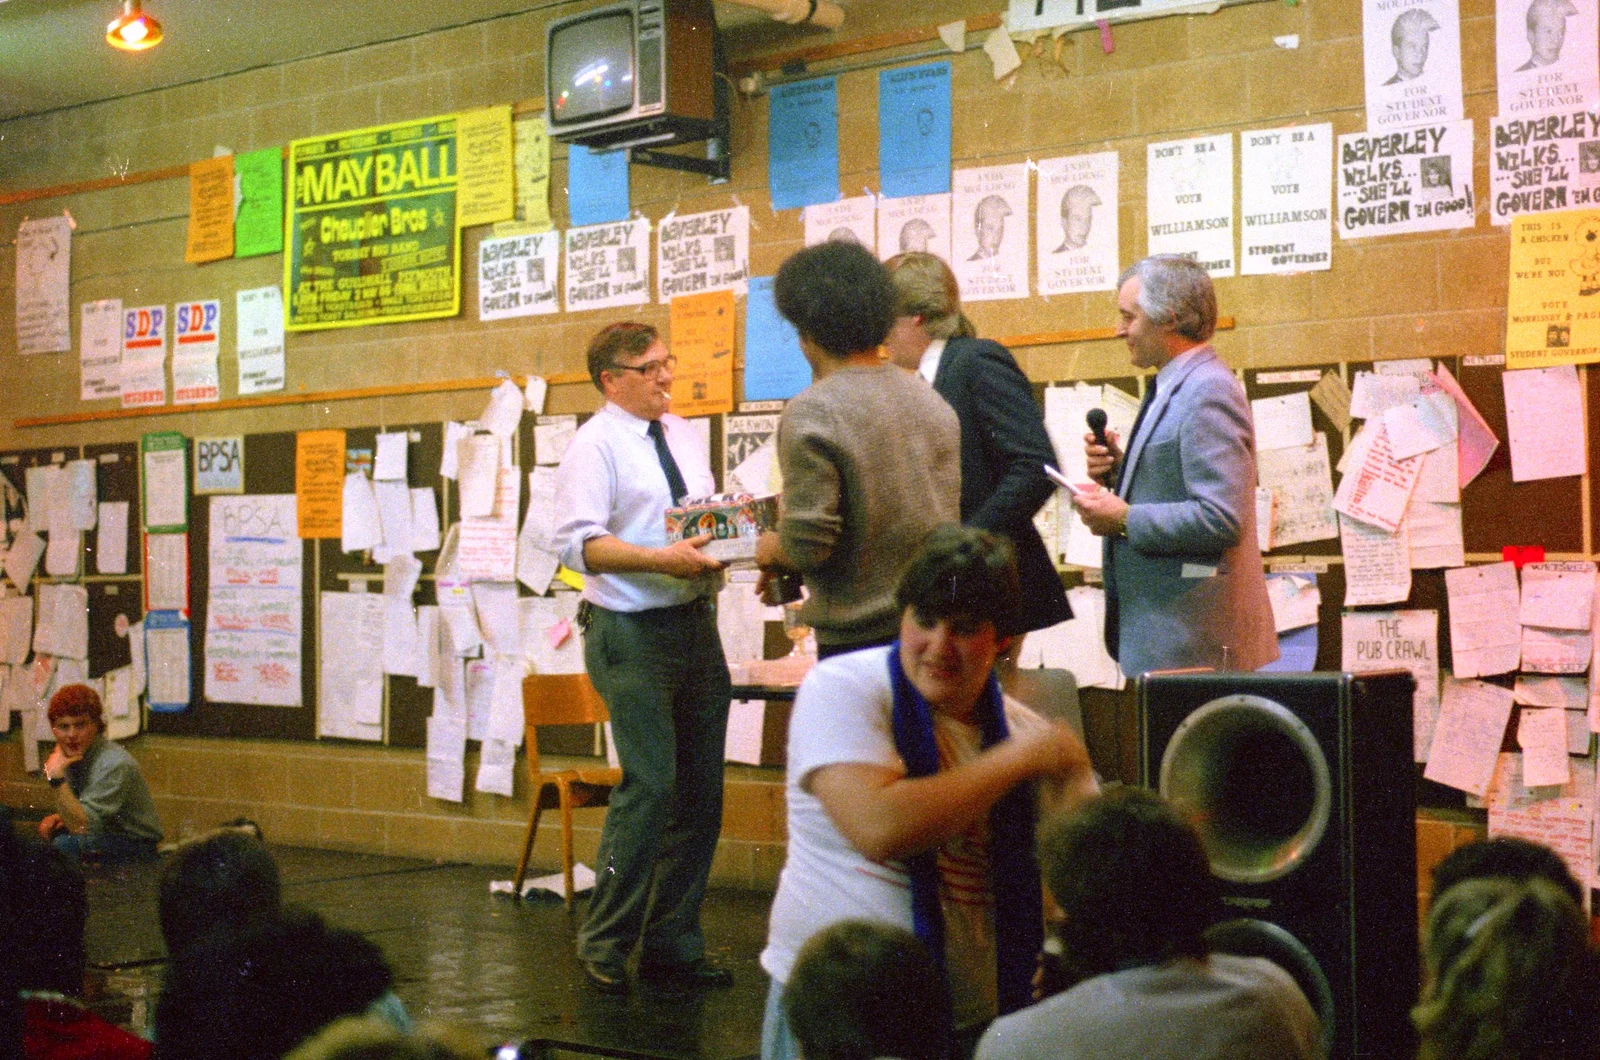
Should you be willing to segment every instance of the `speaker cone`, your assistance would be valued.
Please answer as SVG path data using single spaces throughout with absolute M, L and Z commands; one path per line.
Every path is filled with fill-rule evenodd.
M 1337 1015 L 1331 987 L 1321 966 L 1312 953 L 1295 936 L 1278 924 L 1253 918 L 1242 918 L 1214 924 L 1204 935 L 1213 951 L 1243 957 L 1265 958 L 1275 963 L 1293 978 L 1317 1015 L 1320 1025 L 1323 1057 L 1329 1055 L 1334 1041 Z
M 1198 827 L 1216 877 L 1232 883 L 1263 883 L 1286 875 L 1310 857 L 1327 829 L 1332 803 L 1329 766 L 1314 736 L 1301 720 L 1281 704 L 1256 695 L 1236 694 L 1214 699 L 1189 714 L 1175 731 L 1162 756 L 1158 790 Z

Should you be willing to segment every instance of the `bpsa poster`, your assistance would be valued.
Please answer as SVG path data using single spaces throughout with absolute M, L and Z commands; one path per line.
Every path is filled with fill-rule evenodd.
M 1463 116 L 1459 0 L 1364 0 L 1363 21 L 1367 119 L 1367 133 L 1372 133 L 1459 121 Z
M 1029 295 L 1028 197 L 1029 183 L 1026 163 L 955 171 L 953 176 L 952 211 L 952 267 L 956 275 L 964 301 L 1024 298 Z
M 1558 211 L 1600 203 L 1600 114 L 1575 111 L 1520 118 L 1494 118 L 1490 124 L 1491 215 L 1494 224 L 1507 225 L 1516 214 Z
M 1339 137 L 1337 153 L 1339 237 L 1346 239 L 1424 231 L 1472 227 L 1475 223 L 1472 156 L 1473 122 L 1469 120 L 1390 133 L 1359 133 Z
M 1037 173 L 1036 232 L 1038 290 L 1041 295 L 1114 290 L 1119 272 L 1118 209 L 1119 156 L 1115 151 L 1040 160 Z
M 1293 273 L 1331 269 L 1332 219 L 1332 124 L 1319 125 L 1241 132 L 1241 273 L 1245 275 Z
M 1214 136 L 1147 145 L 1148 254 L 1177 254 L 1198 261 L 1212 277 L 1235 275 L 1233 224 L 1233 135 L 1227 133 Z
M 1595 44 L 1600 31 L 1596 0 L 1499 0 L 1496 6 L 1498 112 L 1502 119 L 1525 118 L 1552 112 L 1565 113 L 1600 107 L 1600 55 Z
M 1600 362 L 1600 208 L 1516 217 L 1512 222 L 1507 316 L 1506 369 Z
M 445 116 L 293 141 L 289 145 L 291 196 L 285 231 L 285 292 L 288 302 L 287 330 L 299 331 L 455 316 L 459 309 L 459 230 L 456 224 L 455 116 Z

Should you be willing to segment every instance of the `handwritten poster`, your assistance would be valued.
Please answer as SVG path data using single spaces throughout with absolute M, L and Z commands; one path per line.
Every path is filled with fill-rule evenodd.
M 462 112 L 456 116 L 456 139 L 459 162 L 456 224 L 461 227 L 507 220 L 514 216 L 514 171 L 511 108 L 508 104 Z
M 190 212 L 185 251 L 185 262 L 200 263 L 233 257 L 234 251 L 234 198 L 235 194 L 233 156 L 228 154 L 189 163 Z
M 1600 206 L 1600 115 L 1577 110 L 1525 118 L 1493 118 L 1490 125 L 1491 216 L 1495 224 L 1508 225 L 1516 214 L 1558 211 L 1580 206 Z
M 320 668 L 318 676 L 317 732 L 319 736 L 376 741 L 383 738 L 383 665 L 384 595 L 377 593 L 324 592 L 320 593 Z
M 289 167 L 292 196 L 287 223 L 283 290 L 288 302 L 287 330 L 296 331 L 455 316 L 459 310 L 459 230 L 456 224 L 457 173 L 455 116 L 449 115 L 290 141 Z
M 1402 668 L 1410 670 L 1417 682 L 1413 703 L 1414 742 L 1414 762 L 1426 762 L 1438 715 L 1440 690 L 1438 642 L 1439 634 L 1439 613 L 1435 610 L 1398 610 L 1385 612 L 1377 611 L 1346 612 L 1342 617 L 1342 670 L 1356 673 Z
M 54 216 L 23 221 L 18 228 L 16 243 L 15 299 L 17 349 L 20 354 L 50 353 L 71 350 L 69 292 L 71 225 L 66 216 Z
M 297 500 L 295 494 L 248 496 L 213 496 L 210 507 L 208 603 L 204 652 L 204 696 L 209 702 L 240 703 L 293 707 L 301 706 L 302 545 L 296 522 Z
M 1221 135 L 1147 144 L 1147 183 L 1148 249 L 1149 254 L 1179 254 L 1196 260 L 1213 277 L 1234 275 L 1233 134 Z
M 234 222 L 234 256 L 239 258 L 282 252 L 284 231 L 283 216 L 284 194 L 283 159 L 280 147 L 274 146 L 237 155 L 233 158 L 235 195 L 238 201 Z
M 1294 273 L 1331 270 L 1332 219 L 1332 160 L 1334 141 L 1331 123 L 1269 130 L 1241 131 L 1241 273 L 1245 275 Z
M 564 235 L 565 258 L 564 269 L 565 307 L 568 312 L 643 304 L 649 300 L 650 223 L 645 218 L 620 222 L 567 229 Z
M 1455 228 L 1470 228 L 1475 224 L 1472 161 L 1473 123 L 1469 120 L 1390 133 L 1359 133 L 1339 137 L 1337 159 L 1339 236 L 1345 239 Z
M 728 412 L 733 408 L 733 368 L 735 337 L 734 293 L 727 290 L 674 298 L 670 311 L 670 346 L 678 361 L 672 382 L 671 408 L 676 415 L 688 417 Z
M 739 294 L 746 293 L 749 274 L 749 210 L 745 205 L 697 214 L 666 217 L 660 223 L 657 239 L 659 302 L 666 303 L 680 295 L 730 289 Z
M 218 362 L 221 315 L 219 300 L 212 300 L 178 303 L 174 308 L 175 344 L 172 367 L 174 405 L 218 401 L 220 397 Z
M 1363 0 L 1363 23 L 1367 124 L 1368 133 L 1459 121 L 1463 116 L 1459 0 Z
M 479 243 L 478 268 L 478 304 L 480 320 L 491 320 L 557 312 L 560 307 L 558 295 L 558 272 L 561 240 L 558 232 L 548 231 L 536 234 L 485 239 Z
M 1600 210 L 1580 210 L 1515 217 L 1511 229 L 1506 348 L 1507 369 L 1600 362 Z
M 1038 167 L 1035 243 L 1038 257 L 1038 290 L 1041 295 L 1114 290 L 1119 272 L 1118 257 L 1119 242 L 1118 215 L 1119 157 L 1115 151 L 1040 160 Z
M 1026 163 L 960 170 L 953 175 L 952 208 L 952 269 L 956 273 L 963 301 L 1026 298 L 1029 294 L 1028 200 L 1029 184 Z
M 879 199 L 877 211 L 877 246 L 880 259 L 886 260 L 896 254 L 913 252 L 932 253 L 949 263 L 951 255 L 951 196 L 947 193 L 929 195 Z
M 1544 113 L 1575 113 L 1600 107 L 1600 64 L 1595 43 L 1600 34 L 1596 0 L 1501 0 L 1496 4 L 1497 76 L 1499 115 L 1504 119 L 1520 119 Z
M 296 437 L 296 461 L 295 494 L 297 503 L 296 520 L 299 535 L 303 538 L 340 538 L 342 534 L 342 517 L 345 471 L 345 432 L 341 430 L 299 431 Z
M 549 140 L 546 124 L 542 117 L 517 118 L 513 126 L 513 140 L 515 184 L 515 221 L 531 226 L 536 230 L 547 230 L 551 225 L 549 202 Z
M 122 305 L 119 298 L 81 303 L 80 312 L 80 400 L 96 400 L 120 397 L 121 387 L 122 323 Z

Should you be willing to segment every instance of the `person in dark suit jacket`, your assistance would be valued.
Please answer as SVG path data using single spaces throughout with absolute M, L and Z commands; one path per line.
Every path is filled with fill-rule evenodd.
M 884 344 L 892 361 L 922 375 L 956 412 L 960 425 L 961 483 L 960 514 L 962 522 L 1002 536 L 1012 543 L 1020 573 L 1021 592 L 1015 628 L 1004 632 L 1017 634 L 1008 657 L 1013 666 L 1023 633 L 1055 625 L 1072 617 L 1056 567 L 1032 520 L 1056 488 L 1043 472 L 1043 465 L 1057 463 L 1033 389 L 1008 350 L 996 342 L 976 338 L 973 327 L 961 311 L 957 281 L 946 262 L 930 253 L 905 253 L 887 261 L 896 291 L 896 322 Z
M 1126 339 L 1135 369 L 1157 368 L 1123 454 L 1114 432 L 1107 432 L 1108 446 L 1085 434 L 1088 471 L 1105 489 L 1076 495 L 1073 502 L 1090 530 L 1103 538 L 1107 649 L 1129 676 L 1157 669 L 1208 667 L 1219 670 L 1254 670 L 1278 657 L 1278 647 L 1257 539 L 1254 497 L 1257 476 L 1251 411 L 1240 382 L 1209 345 L 1217 318 L 1215 293 L 1207 272 L 1195 262 L 1172 254 L 1145 258 L 1124 272 L 1118 284 L 1119 334 Z

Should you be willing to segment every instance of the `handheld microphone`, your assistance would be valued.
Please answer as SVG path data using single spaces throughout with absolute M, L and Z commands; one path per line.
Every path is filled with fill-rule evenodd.
M 1087 424 L 1094 436 L 1096 443 L 1101 446 L 1109 448 L 1109 444 L 1106 433 L 1107 421 L 1107 414 L 1102 408 L 1093 408 L 1087 411 L 1086 418 Z

